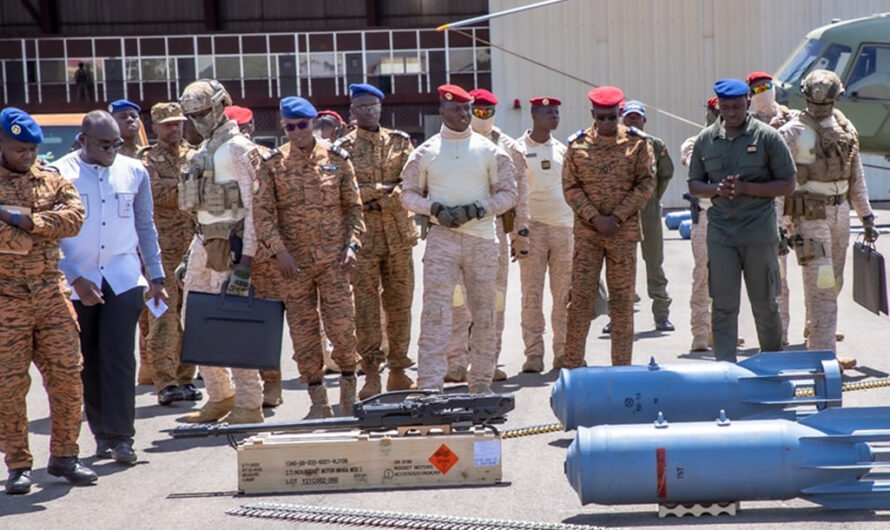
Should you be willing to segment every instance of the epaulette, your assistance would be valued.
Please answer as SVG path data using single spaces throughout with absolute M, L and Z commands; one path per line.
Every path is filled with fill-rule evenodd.
M 329 148 L 329 152 L 330 151 L 338 155 L 344 159 L 349 159 L 349 153 L 344 149 L 336 144 L 332 144 Z
M 52 172 L 57 174 L 61 174 L 58 168 L 49 164 L 42 160 L 38 160 L 39 168 L 42 171 L 47 171 Z
M 152 149 L 153 147 L 152 145 L 148 145 L 142 147 L 137 151 L 136 156 L 137 159 L 141 159 L 145 153 Z
M 632 135 L 638 136 L 644 139 L 648 139 L 649 135 L 643 131 L 633 126 L 627 127 L 629 135 L 630 134 L 634 134 Z
M 391 136 L 400 136 L 405 138 L 409 140 L 411 138 L 409 134 L 403 131 L 396 129 L 392 129 L 389 131 Z
M 577 132 L 568 137 L 567 142 L 569 145 L 581 137 L 585 135 L 585 130 L 580 128 Z
M 272 158 L 283 155 L 278 147 L 267 150 L 261 151 L 261 156 L 264 162 L 267 162 L 272 159 Z

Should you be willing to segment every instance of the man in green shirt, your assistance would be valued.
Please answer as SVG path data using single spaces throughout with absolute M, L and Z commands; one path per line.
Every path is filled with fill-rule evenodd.
M 689 167 L 689 188 L 691 194 L 712 199 L 712 205 L 708 210 L 709 289 L 712 300 L 712 328 L 715 358 L 719 361 L 736 362 L 741 280 L 743 274 L 754 316 L 761 351 L 778 351 L 782 349 L 782 327 L 776 299 L 779 287 L 778 236 L 774 199 L 794 190 L 795 166 L 788 148 L 774 129 L 756 119 L 749 112 L 748 85 L 743 81 L 732 78 L 715 82 L 714 90 L 718 98 L 721 116 L 714 124 L 703 130 L 695 141 Z

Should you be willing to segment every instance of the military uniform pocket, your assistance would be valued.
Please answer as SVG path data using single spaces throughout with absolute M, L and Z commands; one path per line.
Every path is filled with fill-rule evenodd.
M 339 179 L 337 175 L 322 175 L 321 178 L 320 188 L 322 205 L 331 206 L 339 205 L 340 200 L 339 193 Z

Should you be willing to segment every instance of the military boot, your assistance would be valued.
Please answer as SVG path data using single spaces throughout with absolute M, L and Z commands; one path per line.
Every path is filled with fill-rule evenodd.
M 411 390 L 416 388 L 414 381 L 406 374 L 404 369 L 390 369 L 387 379 L 386 388 L 387 391 Z
M 527 358 L 522 367 L 521 371 L 524 373 L 539 373 L 543 372 L 544 367 L 543 356 L 539 355 L 531 355 L 527 357 Z
M 303 419 L 315 419 L 328 418 L 333 416 L 333 411 L 329 403 L 326 388 L 322 383 L 315 385 L 311 385 L 307 388 L 312 403 L 308 415 Z
M 479 382 L 471 384 L 469 389 L 469 393 L 474 394 L 493 394 L 492 390 L 489 384 L 484 382 Z
M 692 343 L 689 350 L 695 352 L 706 351 L 709 349 L 709 344 L 708 337 L 701 335 L 695 335 L 693 338 Z
M 449 366 L 443 381 L 453 383 L 462 382 L 466 382 L 467 368 L 460 366 Z
M 237 424 L 260 423 L 264 422 L 264 416 L 261 407 L 255 409 L 239 407 L 236 407 L 220 421 L 223 423 L 227 423 L 232 425 Z
M 262 406 L 272 408 L 279 406 L 283 403 L 282 394 L 282 385 L 281 381 L 265 381 L 263 385 L 263 399 Z
M 502 381 L 507 379 L 507 375 L 504 371 L 499 368 L 495 368 L 495 370 L 493 374 L 493 381 Z
M 357 379 L 355 375 L 349 376 L 340 376 L 340 406 L 341 414 L 345 416 L 351 416 L 353 407 L 356 397 L 356 393 Z M 378 382 L 379 380 L 379 372 L 378 374 Z
M 359 399 L 363 400 L 375 395 L 381 393 L 381 381 L 378 363 L 363 361 L 362 365 L 364 373 L 365 382 L 358 395 Z
M 848 370 L 855 368 L 857 366 L 857 362 L 856 358 L 850 357 L 838 357 L 837 360 L 842 372 Z
M 235 400 L 234 395 L 228 398 L 220 401 L 209 401 L 198 411 L 187 415 L 184 420 L 188 423 L 200 423 L 215 422 L 230 412 L 234 409 Z

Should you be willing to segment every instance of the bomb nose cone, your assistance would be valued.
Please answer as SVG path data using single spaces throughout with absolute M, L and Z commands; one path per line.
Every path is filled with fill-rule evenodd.
M 551 387 L 550 405 L 554 414 L 564 427 L 566 431 L 574 429 L 572 409 L 573 405 L 568 398 L 569 395 L 567 391 L 572 371 L 567 369 L 561 369 L 558 377 Z

